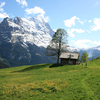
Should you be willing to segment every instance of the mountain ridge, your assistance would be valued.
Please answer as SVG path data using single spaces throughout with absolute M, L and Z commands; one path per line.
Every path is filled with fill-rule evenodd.
M 49 25 L 42 17 L 43 16 L 36 16 L 38 17 L 27 19 L 29 18 L 24 18 L 16 17 L 13 19 L 8 18 L 4 18 L 4 19 L 0 24 L 0 58 L 2 58 L 8 61 L 10 66 L 31 65 L 30 64 L 48 63 L 52 63 L 51 59 L 50 58 L 46 56 L 46 50 L 45 48 L 48 44 L 51 39 L 53 34 L 54 34 L 53 30 L 51 29 Z
M 100 56 L 100 46 L 95 46 L 97 47 L 86 48 L 88 49 L 83 48 L 85 49 L 71 47 L 68 49 L 72 52 L 79 52 L 80 53 L 80 57 L 81 56 L 83 52 L 87 52 L 88 54 L 89 60 L 95 59 L 96 58 Z
M 4 33 L 8 32 L 7 35 L 6 33 L 4 37 L 4 34 L 1 35 L 3 39 L 3 40 L 7 40 L 7 38 L 9 42 L 13 43 L 17 42 L 21 42 L 22 44 L 20 45 L 25 46 L 27 46 L 27 43 L 36 44 L 37 46 L 41 46 L 46 47 L 51 39 L 52 39 L 52 35 L 54 34 L 53 30 L 52 30 L 47 22 L 44 21 L 46 20 L 43 20 L 42 16 L 37 15 L 39 16 L 32 18 L 28 19 L 30 18 L 24 18 L 16 17 L 13 19 L 8 18 L 8 17 L 3 20 L 0 25 L 1 28 L 3 28 L 3 30 L 1 29 L 2 31 L 5 30 Z M 4 28 L 6 27 L 7 29 Z
M 26 65 L 35 64 L 46 63 L 50 63 L 55 62 L 50 59 L 50 58 L 46 56 L 46 48 L 53 36 L 54 32 L 50 27 L 49 25 L 42 16 L 38 15 L 37 17 L 31 18 L 24 18 L 16 17 L 13 19 L 8 18 L 4 18 L 4 19 L 0 24 L 0 58 L 1 58 L 5 59 L 2 61 L 8 63 L 9 66 L 17 66 Z M 89 60 L 93 59 L 91 58 L 97 58 L 95 57 L 100 56 L 100 46 L 96 46 L 98 47 L 95 47 L 87 49 L 80 49 L 71 47 L 70 46 L 69 51 L 76 52 L 78 51 L 80 53 L 80 57 L 81 56 L 83 52 L 87 52 L 89 56 Z

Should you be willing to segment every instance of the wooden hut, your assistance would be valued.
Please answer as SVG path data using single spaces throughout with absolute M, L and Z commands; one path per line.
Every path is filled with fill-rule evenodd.
M 79 53 L 75 53 L 67 52 L 62 52 L 60 56 L 61 62 L 63 64 L 67 64 L 76 65 L 77 60 L 78 62 L 79 57 Z

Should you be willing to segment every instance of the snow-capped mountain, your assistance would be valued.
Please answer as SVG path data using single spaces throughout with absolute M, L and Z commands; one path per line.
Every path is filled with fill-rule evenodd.
M 71 52 L 78 52 L 82 49 L 79 48 L 76 48 L 72 46 L 68 46 L 70 47 L 67 47 L 67 50 Z
M 0 23 L 0 59 L 2 59 L 2 61 L 7 63 L 10 66 L 15 66 L 31 64 L 48 63 L 52 63 L 51 59 L 50 58 L 46 56 L 46 48 L 45 48 L 48 44 L 52 38 L 52 37 L 54 33 L 52 29 L 51 29 L 49 25 L 42 16 L 39 15 L 33 18 L 25 18 L 15 17 L 14 19 L 6 18 Z M 90 59 L 88 60 L 91 60 L 91 58 L 97 58 L 95 57 L 100 56 L 100 46 L 96 46 L 98 47 L 95 47 L 87 49 L 82 49 L 71 47 L 68 48 L 69 51 L 74 52 L 79 52 L 81 57 L 83 52 L 87 52 L 89 56 Z
M 83 52 L 87 52 L 88 54 L 89 60 L 94 59 L 95 59 L 95 58 L 100 56 L 100 46 L 96 46 L 96 47 L 89 48 L 85 49 L 86 48 L 80 49 L 82 48 L 69 47 L 68 50 L 72 52 L 79 52 L 80 56 L 81 56 Z
M 41 15 L 36 16 L 38 17 L 30 18 L 25 18 L 15 17 L 14 19 L 6 18 L 1 22 L 0 27 L 1 32 L 0 37 L 5 41 L 11 42 L 12 43 L 19 42 L 22 46 L 27 47 L 27 43 L 36 44 L 34 45 L 46 47 L 52 38 L 51 38 L 54 33 L 52 29 L 51 29 L 49 25 Z
M 11 66 L 26 65 L 33 64 L 46 63 L 50 63 L 52 62 L 50 58 L 46 56 L 46 50 L 45 48 L 48 44 L 52 38 L 52 37 L 54 33 L 52 29 L 51 29 L 49 25 L 41 15 L 36 16 L 38 17 L 30 18 L 24 18 L 16 17 L 13 19 L 8 18 L 4 18 L 4 19 L 0 24 L 0 59 L 4 59 L 1 61 L 5 62 Z
M 98 46 L 96 47 L 91 48 L 95 50 L 100 50 L 100 46 Z

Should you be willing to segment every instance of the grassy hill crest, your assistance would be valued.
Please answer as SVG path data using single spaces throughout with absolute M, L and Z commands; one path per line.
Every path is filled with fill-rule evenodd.
M 0 80 L 1 78 L 0 85 L 0 99 L 3 100 L 12 100 L 10 99 L 17 100 L 25 100 L 23 99 L 32 100 L 74 100 L 99 100 L 100 98 L 100 87 L 99 89 L 100 83 L 100 59 L 98 58 L 88 62 L 88 66 L 86 69 L 85 64 L 81 65 L 67 65 L 45 64 L 33 65 L 16 67 L 12 68 L 0 69 Z

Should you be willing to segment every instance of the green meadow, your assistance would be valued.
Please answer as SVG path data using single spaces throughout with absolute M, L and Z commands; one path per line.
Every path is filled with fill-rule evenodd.
M 86 67 L 85 68 L 85 64 L 75 65 L 69 65 L 45 64 L 33 65 L 16 67 L 10 68 L 0 69 L 0 100 L 100 100 L 100 59 L 94 59 L 93 61 L 89 61 L 87 64 L 89 65 Z

